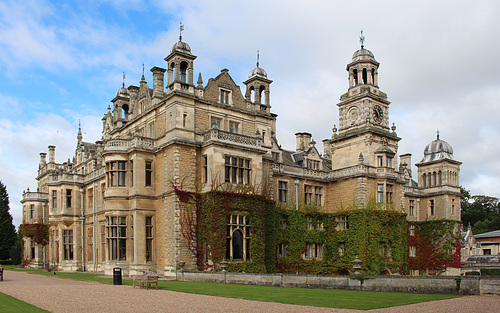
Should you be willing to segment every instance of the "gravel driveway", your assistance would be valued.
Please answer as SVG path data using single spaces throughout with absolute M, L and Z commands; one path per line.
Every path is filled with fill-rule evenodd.
M 6 271 L 4 277 L 4 281 L 0 283 L 0 292 L 4 293 L 51 312 L 206 312 L 427 312 L 483 312 L 500 312 L 500 296 L 471 296 L 382 309 L 366 311 L 324 308 L 284 304 L 199 295 L 161 290 L 146 290 L 123 285 L 119 286 L 108 284 L 68 279 L 49 276 L 28 274 L 24 272 Z

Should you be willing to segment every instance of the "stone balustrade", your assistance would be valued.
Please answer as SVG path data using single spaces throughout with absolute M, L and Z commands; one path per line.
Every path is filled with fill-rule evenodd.
M 131 148 L 137 148 L 150 149 L 150 150 L 155 148 L 155 141 L 154 139 L 137 136 L 130 139 L 112 139 L 105 142 L 104 147 L 104 151 L 121 150 L 127 150 Z
M 203 142 L 214 141 L 221 141 L 237 143 L 260 148 L 262 145 L 262 139 L 259 137 L 252 137 L 244 135 L 228 132 L 217 129 L 211 129 L 203 135 Z

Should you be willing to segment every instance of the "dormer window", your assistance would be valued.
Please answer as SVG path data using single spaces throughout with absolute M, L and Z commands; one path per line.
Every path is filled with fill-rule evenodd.
M 226 104 L 230 104 L 231 96 L 231 92 L 229 90 L 221 89 L 220 90 L 220 103 Z

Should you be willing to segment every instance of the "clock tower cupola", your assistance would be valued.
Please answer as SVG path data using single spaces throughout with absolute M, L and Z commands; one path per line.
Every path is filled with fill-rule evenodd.
M 379 64 L 376 60 L 372 52 L 364 48 L 365 38 L 361 30 L 360 42 L 362 47 L 354 53 L 351 60 L 346 69 L 349 74 L 349 84 L 348 91 L 342 95 L 338 104 L 339 110 L 339 134 L 357 129 L 369 127 L 374 127 L 389 130 L 388 108 L 390 103 L 387 99 L 387 95 L 379 90 L 378 83 L 378 72 Z

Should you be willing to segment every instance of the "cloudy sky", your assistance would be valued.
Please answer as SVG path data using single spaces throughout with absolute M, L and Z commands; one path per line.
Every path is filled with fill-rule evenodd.
M 84 1 L 0 0 L 0 180 L 7 186 L 15 225 L 21 224 L 21 194 L 27 187 L 36 191 L 36 175 L 40 152 L 47 152 L 47 145 L 56 145 L 56 161 L 62 163 L 74 154 L 78 124 L 80 119 L 85 141 L 93 142 L 100 139 L 103 115 L 122 82 L 122 72 L 126 73 L 126 85 L 138 85 L 145 64 L 147 81 L 152 87 L 151 67 L 166 67 L 164 60 L 179 37 L 179 21 L 184 22 L 183 40 L 189 43 L 196 56 L 195 73 L 202 72 L 205 83 L 226 67 L 239 86 L 255 66 L 256 50 L 260 50 L 260 65 L 274 82 L 271 86 L 272 112 L 278 114 L 277 139 L 287 149 L 295 149 L 294 132 L 310 131 L 322 152 L 321 140 L 331 137 L 331 129 L 338 121 L 338 99 L 348 88 L 346 66 L 359 46 L 359 33 L 362 28 L 366 37 L 365 48 L 371 50 L 379 63 L 379 88 L 387 93 L 390 101 L 390 124 L 395 123 L 401 140 L 398 154 L 413 153 L 413 164 L 421 160 L 425 146 L 435 138 L 438 128 L 442 139 L 453 145 L 455 158 L 463 162 L 461 169 L 461 184 L 473 193 L 500 197 L 500 164 L 497 160 L 500 153 L 500 86 L 499 1 L 334 1 L 318 0 L 300 1 L 256 0 L 252 1 L 196 0 L 192 1 L 90 0 Z

